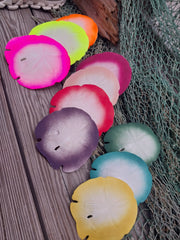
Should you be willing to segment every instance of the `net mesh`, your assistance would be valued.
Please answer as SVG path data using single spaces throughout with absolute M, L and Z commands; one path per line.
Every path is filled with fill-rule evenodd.
M 161 152 L 158 160 L 154 162 L 150 168 L 153 178 L 153 185 L 151 193 L 145 203 L 139 205 L 139 211 L 136 223 L 130 234 L 124 238 L 128 240 L 138 239 L 159 240 L 175 240 L 180 239 L 180 228 L 179 224 L 180 218 L 180 206 L 179 202 L 180 180 L 180 167 L 179 163 L 180 151 L 180 140 L 179 111 L 180 105 L 179 101 L 180 57 L 180 5 L 179 0 L 173 0 L 169 1 L 161 0 L 122 0 L 117 2 L 119 10 L 119 28 L 120 30 L 118 47 L 114 47 L 108 42 L 100 37 L 95 44 L 88 52 L 85 57 L 98 53 L 106 51 L 116 51 L 125 57 L 130 63 L 132 70 L 132 80 L 127 90 L 119 99 L 118 103 L 115 107 L 115 125 L 127 122 L 139 122 L 147 124 L 159 138 L 161 143 Z M 73 13 L 79 13 L 78 9 L 73 5 L 72 1 L 67 1 L 63 8 L 53 12 L 53 16 L 59 17 Z M 100 145 L 97 155 L 102 153 L 103 144 Z

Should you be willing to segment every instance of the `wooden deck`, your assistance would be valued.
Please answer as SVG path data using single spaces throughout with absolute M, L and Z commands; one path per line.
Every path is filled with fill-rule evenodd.
M 53 170 L 49 165 L 37 151 L 35 147 L 34 129 L 39 121 L 48 114 L 49 102 L 53 95 L 60 89 L 61 85 L 57 84 L 53 87 L 40 90 L 30 90 L 23 87 L 16 83 L 9 74 L 8 66 L 5 60 L 4 55 L 5 46 L 11 38 L 23 35 L 27 35 L 36 24 L 31 15 L 47 20 L 53 19 L 50 13 L 44 11 L 28 9 L 24 9 L 13 11 L 2 9 L 0 12 L 0 73 L 0 106 L 1 110 L 0 117 L 0 183 L 1 187 L 0 204 L 0 240 L 74 240 L 79 239 L 76 232 L 75 223 L 69 211 L 70 199 L 72 193 L 77 186 L 88 178 L 89 170 L 89 162 L 78 171 L 67 175 L 60 170 Z

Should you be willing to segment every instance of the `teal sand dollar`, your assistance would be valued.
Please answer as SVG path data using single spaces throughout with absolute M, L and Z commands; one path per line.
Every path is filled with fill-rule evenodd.
M 152 177 L 147 165 L 142 159 L 135 155 L 131 153 L 125 152 L 112 152 L 100 156 L 93 162 L 91 171 L 90 172 L 90 178 L 102 177 L 106 177 L 109 176 L 117 178 L 127 183 L 131 188 L 134 193 L 134 195 L 138 204 L 145 201 L 149 194 L 151 190 L 152 184 Z
M 107 152 L 119 151 L 123 151 L 130 152 L 134 154 L 135 154 L 141 158 L 149 165 L 158 158 L 158 156 L 160 152 L 160 143 L 158 138 L 151 129 L 151 128 L 144 124 L 138 123 L 127 123 L 129 124 L 124 124 L 113 127 L 107 132 L 104 138 L 104 145 Z

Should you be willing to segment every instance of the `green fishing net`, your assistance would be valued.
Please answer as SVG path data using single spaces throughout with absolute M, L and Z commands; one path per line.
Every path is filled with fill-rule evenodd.
M 180 167 L 179 163 L 180 151 L 180 122 L 179 118 L 180 98 L 179 90 L 180 68 L 180 4 L 179 0 L 122 0 L 117 2 L 119 10 L 119 42 L 118 46 L 114 47 L 107 41 L 99 37 L 96 43 L 88 52 L 85 57 L 98 53 L 106 51 L 112 51 L 117 52 L 124 56 L 130 63 L 132 70 L 132 80 L 129 87 L 120 98 L 115 108 L 115 125 L 127 122 L 139 122 L 144 123 L 151 127 L 160 140 L 161 144 L 161 153 L 157 161 L 154 162 L 150 168 L 153 178 L 153 185 L 151 193 L 145 203 L 139 205 L 139 214 L 135 225 L 131 233 L 124 239 L 133 240 L 139 240 L 143 239 L 154 240 L 176 240 L 180 239 L 180 205 L 179 201 L 180 183 Z M 64 7 L 53 13 L 54 17 L 59 17 L 73 13 L 77 13 L 80 11 L 74 6 L 72 1 L 67 1 Z M 103 142 L 96 155 L 102 154 Z

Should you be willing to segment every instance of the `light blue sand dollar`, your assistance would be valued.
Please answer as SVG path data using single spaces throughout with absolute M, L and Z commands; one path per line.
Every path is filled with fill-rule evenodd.
M 141 158 L 149 165 L 158 158 L 158 156 L 160 152 L 160 144 L 159 140 L 152 130 L 147 125 L 139 123 L 127 123 L 129 124 L 124 124 L 113 127 L 107 132 L 104 138 L 105 148 L 107 152 L 122 151 L 130 152 L 134 154 L 135 154 Z
M 91 171 L 90 172 L 90 178 L 102 177 L 106 177 L 109 176 L 117 178 L 125 182 L 130 186 L 133 191 L 138 204 L 145 201 L 149 194 L 151 190 L 152 184 L 152 177 L 147 165 L 142 159 L 134 154 L 127 152 L 111 152 L 100 156 L 93 162 Z

